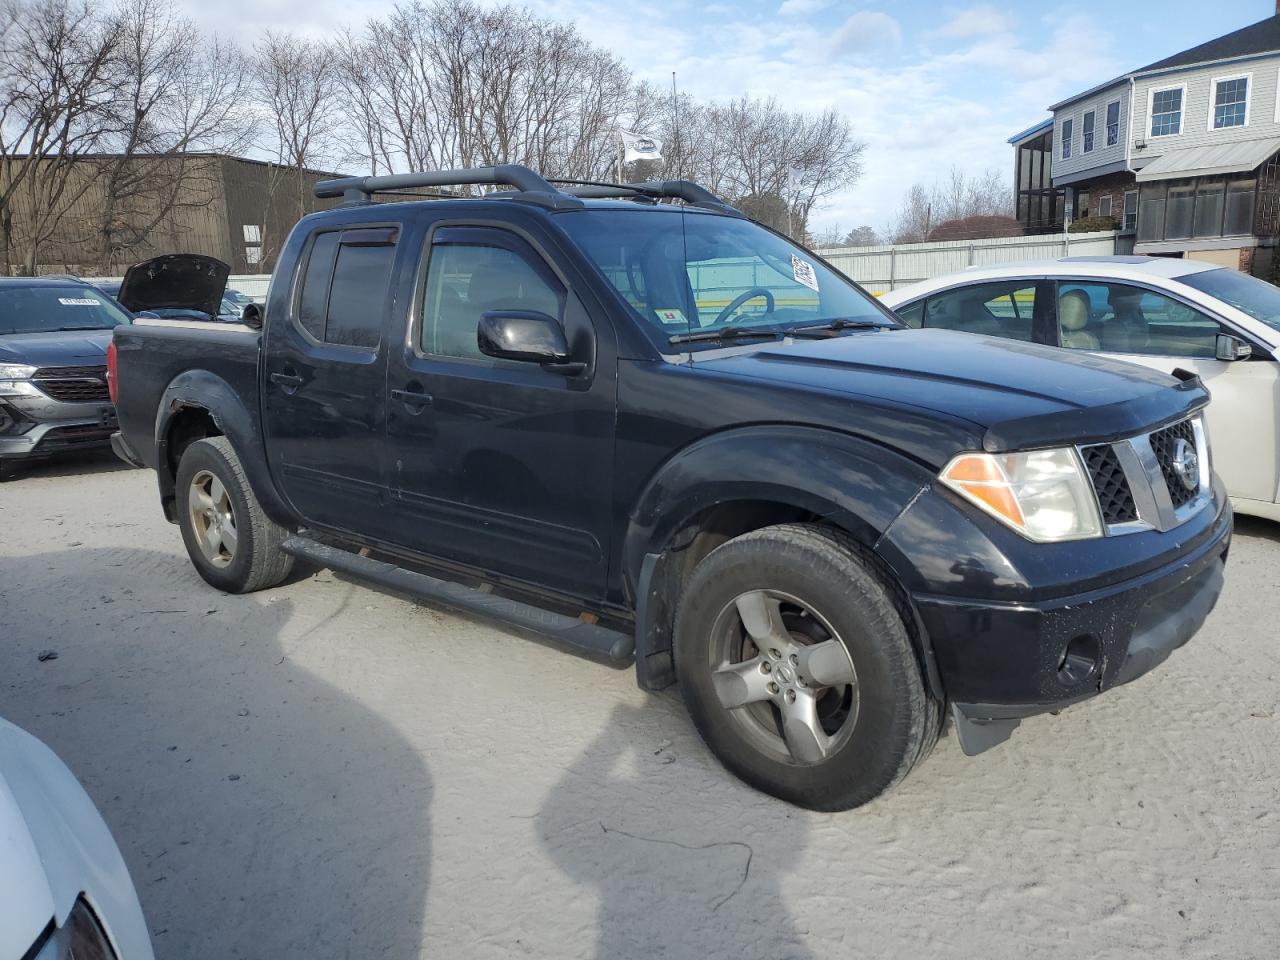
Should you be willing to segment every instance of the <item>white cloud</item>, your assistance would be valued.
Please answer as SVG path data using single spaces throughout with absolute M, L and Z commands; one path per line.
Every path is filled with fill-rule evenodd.
M 887 46 L 898 47 L 902 40 L 901 27 L 892 16 L 878 11 L 860 11 L 850 16 L 844 23 L 837 34 L 833 49 L 836 54 L 881 50 Z
M 833 0 L 784 0 L 777 12 L 779 16 L 797 16 L 817 12 L 830 6 Z
M 956 12 L 939 30 L 942 35 L 957 38 L 980 36 L 1011 31 L 1014 25 L 1012 17 L 991 5 L 981 5 Z

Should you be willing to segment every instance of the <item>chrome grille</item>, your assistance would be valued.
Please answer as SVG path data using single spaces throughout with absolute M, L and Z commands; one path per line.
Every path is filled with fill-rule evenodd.
M 1190 420 L 1185 420 L 1150 434 L 1149 440 L 1165 482 L 1174 508 L 1180 508 L 1193 499 L 1197 492 L 1196 488 L 1187 489 L 1174 465 L 1179 440 L 1184 441 L 1196 450 L 1196 436 Z
M 1126 475 L 1113 446 L 1109 444 L 1085 447 L 1081 452 L 1094 486 L 1103 520 L 1108 525 L 1131 523 L 1139 520 L 1136 504 Z
M 1152 530 L 1168 530 L 1186 521 L 1211 501 L 1208 443 L 1202 421 L 1198 415 L 1151 432 L 1110 443 L 1082 446 L 1077 449 L 1094 489 L 1100 513 L 1108 534 L 1114 535 Z M 1182 479 L 1184 473 L 1191 477 L 1190 488 Z
M 109 402 L 109 394 L 106 379 L 106 366 L 101 366 L 44 367 L 36 371 L 32 378 L 38 388 L 53 399 L 65 402 Z

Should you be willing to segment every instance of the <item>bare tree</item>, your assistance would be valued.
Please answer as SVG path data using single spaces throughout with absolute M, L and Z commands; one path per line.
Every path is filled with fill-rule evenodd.
M 117 95 L 111 107 L 112 123 L 103 140 L 107 154 L 94 161 L 100 172 L 101 197 L 96 240 L 98 268 L 101 273 L 114 272 L 125 252 L 145 245 L 158 228 L 173 225 L 179 208 L 205 207 L 213 198 L 216 182 L 208 163 L 191 155 L 201 151 L 239 153 L 248 144 L 252 128 L 243 104 L 248 85 L 246 62 L 239 49 L 218 38 L 206 39 L 190 20 L 176 16 L 168 0 L 128 0 L 116 15 L 121 44 L 115 67 Z
M 273 199 L 282 174 L 292 181 L 295 214 L 299 218 L 312 210 L 312 199 L 304 173 L 332 160 L 338 147 L 335 119 L 340 90 L 340 50 L 336 45 L 283 33 L 267 32 L 254 49 L 252 64 L 255 100 L 265 117 L 267 146 L 276 168 L 269 193 Z
M 910 188 L 894 221 L 887 232 L 894 243 L 922 242 L 941 224 L 975 218 L 1007 218 L 1013 215 L 1012 192 L 999 171 L 990 170 L 971 176 L 953 166 L 945 179 L 928 187 L 917 183 Z
M 111 123 L 111 105 L 114 99 L 113 72 L 121 42 L 118 25 L 84 0 L 40 0 L 34 3 L 10 2 L 0 10 L 0 264 L 7 273 L 20 257 L 19 268 L 30 275 L 37 271 L 43 246 L 55 235 L 68 213 L 93 184 L 92 172 L 78 161 L 98 150 Z

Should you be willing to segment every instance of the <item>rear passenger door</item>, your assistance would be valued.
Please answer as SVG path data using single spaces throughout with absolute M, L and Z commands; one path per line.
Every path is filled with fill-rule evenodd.
M 307 239 L 288 302 L 288 316 L 269 316 L 264 337 L 263 421 L 269 459 L 278 488 L 297 511 L 310 523 L 371 536 L 384 536 L 394 525 L 387 516 L 388 493 L 383 469 L 386 409 L 386 329 L 393 304 L 401 226 L 398 222 L 319 229 Z

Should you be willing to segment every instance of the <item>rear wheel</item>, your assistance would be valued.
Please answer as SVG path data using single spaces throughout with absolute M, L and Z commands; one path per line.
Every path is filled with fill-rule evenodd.
M 907 628 L 891 590 L 850 539 L 835 530 L 790 523 L 767 528 L 728 541 L 706 557 L 693 572 L 682 594 L 676 621 L 675 654 L 682 694 L 696 726 L 714 753 L 728 769 L 753 786 L 798 805 L 819 810 L 842 810 L 868 802 L 903 778 L 931 750 L 940 729 L 940 708 L 925 692 Z
M 228 593 L 246 593 L 274 586 L 286 579 L 293 567 L 294 559 L 279 549 L 289 532 L 263 513 L 231 444 L 224 436 L 196 440 L 183 452 L 176 479 L 178 521 L 191 562 L 209 584 Z

